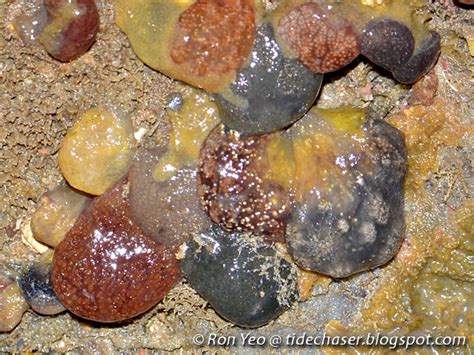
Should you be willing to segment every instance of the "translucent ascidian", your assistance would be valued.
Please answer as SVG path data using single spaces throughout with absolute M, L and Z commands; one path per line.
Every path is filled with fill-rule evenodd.
M 227 126 L 244 134 L 253 135 L 273 132 L 285 128 L 302 117 L 313 104 L 319 92 L 322 81 L 322 75 L 314 74 L 296 59 L 288 57 L 276 40 L 271 24 L 266 23 L 259 26 L 250 59 L 238 72 L 236 77 L 228 88 L 214 95 L 220 110 L 222 120 Z
M 82 115 L 71 130 L 67 133 L 59 152 L 59 164 L 62 174 L 70 185 L 79 190 L 94 195 L 100 195 L 126 174 L 132 160 L 135 147 L 134 130 L 131 120 L 106 110 L 94 108 L 87 111 Z
M 19 324 L 24 313 L 29 307 L 22 294 L 19 287 L 14 278 L 1 272 L 0 275 L 0 332 L 7 332 L 12 330 Z
M 187 88 L 183 93 L 174 93 L 169 96 L 167 115 L 170 121 L 170 137 L 167 149 L 152 149 L 140 151 L 135 158 L 129 171 L 130 191 L 130 204 L 134 218 L 144 231 L 160 243 L 167 245 L 178 245 L 191 238 L 193 234 L 198 233 L 209 226 L 210 220 L 200 205 L 197 189 L 196 178 L 200 147 L 208 134 L 219 122 L 217 107 L 203 91 L 191 88 Z
M 180 279 L 180 272 L 174 251 L 159 244 L 145 234 L 132 218 L 128 200 L 128 184 L 124 178 L 104 194 L 96 198 L 83 212 L 74 226 L 55 250 L 51 276 L 53 288 L 58 298 L 65 307 L 78 316 L 100 322 L 116 322 L 131 318 L 148 310 L 160 301 L 176 284 Z
M 72 188 L 65 183 L 46 193 L 40 199 L 37 208 L 31 220 L 31 228 L 35 239 L 52 247 L 56 247 L 64 238 L 66 234 L 73 225 L 83 209 L 90 201 L 91 197 Z
M 61 304 L 53 290 L 51 282 L 51 269 L 52 253 L 48 253 L 38 261 L 28 267 L 22 274 L 19 279 L 19 285 L 26 300 L 33 310 L 41 314 L 48 315 L 54 315 L 64 311 L 65 307 Z
M 153 68 L 171 77 L 212 92 L 223 87 L 232 80 L 236 70 L 240 68 L 247 58 L 254 42 L 256 22 L 258 9 L 253 0 L 140 0 L 136 1 L 114 0 L 117 13 L 117 23 L 126 34 L 139 58 Z
M 167 117 L 170 123 L 170 138 L 168 144 L 167 150 L 153 169 L 154 178 L 158 181 L 164 181 L 173 176 L 182 168 L 186 166 L 196 166 L 198 161 L 200 148 L 209 133 L 219 122 L 219 112 L 218 108 L 209 95 L 203 91 L 189 87 L 182 93 L 171 93 L 168 97 L 170 101 L 167 112 Z
M 154 177 L 154 172 L 165 155 L 162 151 L 154 149 L 139 152 L 131 167 L 129 174 L 130 186 L 130 203 L 134 219 L 150 237 L 162 244 L 170 246 L 176 246 L 191 238 L 194 233 L 198 233 L 210 224 L 209 218 L 200 206 L 196 180 L 196 166 L 185 166 L 176 171 L 168 179 L 158 180 Z
M 95 40 L 99 27 L 99 16 L 96 5 L 94 0 L 44 0 L 44 6 L 47 12 L 47 22 L 38 38 L 41 43 L 52 57 L 64 62 L 73 60 L 85 53 L 91 46 Z
M 290 253 L 301 267 L 334 277 L 343 277 L 384 264 L 396 254 L 404 238 L 403 199 L 403 186 L 406 169 L 406 151 L 402 134 L 387 123 L 377 120 L 365 120 L 365 112 L 353 109 L 343 109 L 326 111 L 313 109 L 311 113 L 290 130 L 295 162 L 295 174 L 293 178 L 293 188 L 295 192 L 295 207 L 287 227 L 287 240 Z
M 287 261 L 272 248 L 260 239 L 250 238 L 239 233 L 228 233 L 220 229 L 217 225 L 213 225 L 210 229 L 200 234 L 193 240 L 184 245 L 182 249 L 181 269 L 190 284 L 213 308 L 218 314 L 229 321 L 242 327 L 254 328 L 264 325 L 276 318 L 287 309 L 298 299 L 296 267 Z

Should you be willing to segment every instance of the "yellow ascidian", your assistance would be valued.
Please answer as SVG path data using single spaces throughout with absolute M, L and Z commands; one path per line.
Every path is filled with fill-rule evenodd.
M 113 112 L 98 108 L 93 108 L 84 113 L 65 137 L 59 153 L 59 165 L 62 173 L 70 185 L 79 190 L 94 195 L 102 194 L 126 173 L 132 160 L 135 144 L 133 124 L 129 118 L 120 117 Z

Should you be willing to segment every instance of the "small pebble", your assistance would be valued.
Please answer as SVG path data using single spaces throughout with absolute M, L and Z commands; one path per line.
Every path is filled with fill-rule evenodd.
M 347 65 L 355 59 L 360 53 L 360 34 L 352 23 L 347 19 L 330 12 L 326 12 L 317 3 L 311 2 L 294 7 L 280 19 L 278 26 L 278 33 L 284 41 L 296 55 L 302 63 L 315 73 L 325 73 L 337 70 Z
M 94 108 L 85 112 L 79 119 L 65 137 L 59 152 L 59 166 L 64 177 L 71 186 L 81 191 L 94 195 L 100 195 L 126 174 L 132 160 L 135 148 L 134 128 L 132 122 L 129 118 L 120 117 L 116 114 L 103 109 Z
M 382 19 L 370 21 L 365 28 L 362 35 L 361 46 L 361 53 L 373 63 L 382 67 L 388 70 L 392 70 L 407 62 L 413 53 L 415 40 L 412 33 L 408 27 L 402 23 L 391 19 L 384 18 Z
M 99 29 L 100 22 L 97 8 L 94 0 L 44 0 L 44 6 L 47 12 L 47 23 L 38 39 L 52 57 L 63 62 L 74 60 L 86 52 L 94 42 Z
M 0 274 L 0 332 L 8 332 L 14 329 L 20 322 L 23 315 L 29 307 L 21 292 L 19 287 L 13 278 L 3 274 Z
M 270 162 L 266 157 L 266 147 L 269 140 L 268 136 L 243 137 L 232 131 L 227 130 L 222 125 L 215 128 L 206 140 L 201 150 L 201 158 L 199 167 L 198 184 L 202 205 L 213 221 L 229 231 L 250 232 L 259 235 L 264 235 L 271 241 L 283 241 L 284 237 L 286 224 L 289 216 L 289 199 L 288 192 L 277 183 L 265 178 L 264 172 L 270 169 Z
M 72 227 L 83 209 L 90 201 L 91 197 L 72 188 L 65 183 L 52 190 L 43 194 L 38 203 L 38 206 L 31 220 L 31 227 L 34 238 L 40 242 L 48 245 L 55 248 L 64 238 L 66 234 Z
M 298 265 L 305 269 L 340 278 L 385 264 L 396 254 L 404 238 L 403 189 L 404 178 L 406 171 L 406 151 L 402 134 L 393 127 L 382 121 L 366 121 L 364 112 L 355 109 L 323 110 L 314 110 L 290 133 L 293 137 L 294 154 L 297 173 L 293 179 L 296 192 L 296 207 L 288 224 L 286 236 L 290 253 Z
M 215 224 L 209 231 L 196 235 L 194 240 L 189 242 L 182 248 L 184 255 L 181 261 L 181 268 L 188 282 L 213 308 L 219 315 L 230 322 L 242 327 L 255 328 L 266 324 L 279 316 L 298 299 L 297 282 L 297 275 L 295 267 L 276 253 L 275 249 L 266 245 L 261 239 L 248 238 L 238 233 L 226 233 Z
M 33 310 L 44 315 L 54 315 L 62 312 L 66 309 L 59 301 L 53 290 L 50 278 L 51 276 L 51 256 L 49 260 L 44 259 L 30 266 L 19 278 L 19 286 L 26 300 Z
M 176 113 L 179 113 L 182 108 L 184 104 L 184 98 L 182 93 L 177 92 L 173 92 L 169 94 L 168 94 L 166 98 L 165 97 L 166 103 L 166 107 Z
M 61 303 L 69 310 L 80 317 L 100 322 L 117 322 L 129 319 L 148 310 L 159 302 L 181 279 L 178 262 L 175 257 L 175 251 L 160 245 L 142 231 L 133 220 L 128 201 L 129 187 L 127 181 L 123 179 L 101 196 L 94 199 L 81 215 L 66 237 L 55 250 L 51 277 L 53 289 Z
M 216 102 L 219 106 L 222 121 L 229 127 L 243 134 L 253 135 L 267 133 L 279 130 L 288 126 L 303 116 L 313 104 L 319 92 L 322 81 L 322 75 L 313 74 L 297 60 L 286 57 L 276 40 L 271 24 L 265 24 L 258 27 L 257 34 L 249 63 L 239 70 L 236 77 L 227 90 L 215 95 Z
M 394 78 L 401 83 L 412 84 L 416 82 L 428 72 L 429 72 L 436 62 L 439 56 L 441 48 L 441 39 L 438 33 L 431 31 L 428 36 L 416 50 L 407 62 L 396 68 L 393 71 Z

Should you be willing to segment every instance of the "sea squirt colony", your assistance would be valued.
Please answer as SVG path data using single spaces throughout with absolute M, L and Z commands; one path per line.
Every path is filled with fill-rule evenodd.
M 39 42 L 52 57 L 63 62 L 67 62 L 75 59 L 81 56 L 91 47 L 95 40 L 99 30 L 100 22 L 99 14 L 94 0 L 44 0 L 35 13 L 30 16 L 21 16 L 17 19 L 15 24 L 20 35 L 25 43 L 32 43 Z
M 138 57 L 151 67 L 175 79 L 208 91 L 209 95 L 191 88 L 170 95 L 167 111 L 171 126 L 168 148 L 137 149 L 132 121 L 113 110 L 98 107 L 85 112 L 66 136 L 59 154 L 59 166 L 67 183 L 44 195 L 31 223 L 35 238 L 55 248 L 52 264 L 43 262 L 30 266 L 20 278 L 19 285 L 27 302 L 39 313 L 54 314 L 66 308 L 81 317 L 102 322 L 116 322 L 131 318 L 155 306 L 183 277 L 226 320 L 243 327 L 259 327 L 276 318 L 298 300 L 296 266 L 338 278 L 383 265 L 395 255 L 404 237 L 403 208 L 403 183 L 406 170 L 406 151 L 402 134 L 372 113 L 357 109 L 310 110 L 320 90 L 323 74 L 345 67 L 360 54 L 389 71 L 402 83 L 414 83 L 433 66 L 440 52 L 440 36 L 418 23 L 406 6 L 393 1 L 373 9 L 345 0 L 334 4 L 296 0 L 283 1 L 274 12 L 266 16 L 258 0 L 131 1 L 115 0 L 118 25 L 127 35 Z M 93 43 L 100 23 L 93 0 L 46 1 L 37 16 L 44 16 L 37 37 L 51 55 L 63 62 L 82 55 Z M 10 330 L 18 323 L 26 307 L 12 276 L 2 272 L 0 283 L 0 299 L 15 308 L 2 323 L 0 330 Z M 272 245 L 276 242 L 286 243 L 289 255 L 283 255 Z M 28 27 L 23 17 L 18 23 L 22 35 Z

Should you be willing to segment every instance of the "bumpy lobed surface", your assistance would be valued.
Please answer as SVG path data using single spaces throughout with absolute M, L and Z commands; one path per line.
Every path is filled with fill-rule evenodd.
M 443 55 L 434 75 L 439 77 L 436 106 L 416 106 L 402 112 L 390 121 L 407 134 L 410 166 L 407 196 L 415 196 L 406 206 L 411 215 L 408 221 L 409 241 L 395 262 L 380 272 L 367 274 L 364 278 L 352 278 L 337 285 L 323 279 L 314 290 L 315 297 L 302 304 L 272 326 L 258 330 L 258 334 L 269 334 L 282 327 L 302 332 L 312 326 L 319 329 L 332 320 L 340 320 L 344 334 L 362 329 L 379 330 L 400 329 L 404 332 L 431 330 L 440 333 L 469 334 L 469 322 L 459 322 L 470 318 L 466 310 L 473 308 L 465 301 L 472 299 L 472 281 L 466 261 L 472 250 L 469 241 L 472 231 L 467 222 L 472 219 L 472 206 L 466 199 L 466 189 L 471 186 L 466 144 L 461 138 L 468 130 L 470 87 L 466 80 L 471 39 L 467 25 L 468 15 L 448 3 L 429 3 L 432 18 L 431 25 L 443 35 Z M 20 240 L 27 234 L 25 218 L 33 214 L 35 200 L 59 183 L 59 175 L 55 161 L 58 145 L 78 110 L 108 101 L 134 112 L 132 118 L 139 128 L 150 128 L 144 144 L 167 137 L 160 103 L 166 92 L 175 89 L 166 78 L 149 70 L 136 59 L 126 40 L 112 24 L 112 10 L 110 4 L 99 1 L 99 10 L 104 21 L 104 28 L 91 52 L 78 61 L 66 66 L 55 63 L 41 50 L 23 47 L 8 24 L 14 13 L 26 8 L 29 12 L 30 3 L 16 2 L 0 3 L 0 13 L 6 14 L 6 21 L 0 24 L 0 51 L 2 82 L 7 89 L 0 98 L 1 126 L 0 135 L 3 146 L 0 176 L 3 186 L 0 208 L 0 239 L 4 252 L 0 257 L 21 262 L 35 259 L 34 251 Z M 84 344 L 100 352 L 134 348 L 191 349 L 190 337 L 197 331 L 217 330 L 225 334 L 237 334 L 240 330 L 226 327 L 189 288 L 181 286 L 166 299 L 159 314 L 152 313 L 125 326 L 128 337 L 123 335 L 124 327 L 108 328 L 85 327 L 66 314 L 55 317 L 38 317 L 32 312 L 26 313 L 20 326 L 11 333 L 0 335 L 1 350 L 79 350 Z M 337 80 L 326 86 L 319 104 L 333 107 L 349 101 L 361 106 L 368 104 L 382 112 L 397 112 L 410 93 L 363 64 L 350 70 L 348 77 Z M 364 299 L 362 320 L 354 324 L 353 319 Z M 444 297 L 418 297 L 424 294 L 440 295 L 441 288 L 447 290 Z M 340 328 L 332 323 L 326 330 L 335 334 Z M 152 130 L 157 120 L 158 131 Z

